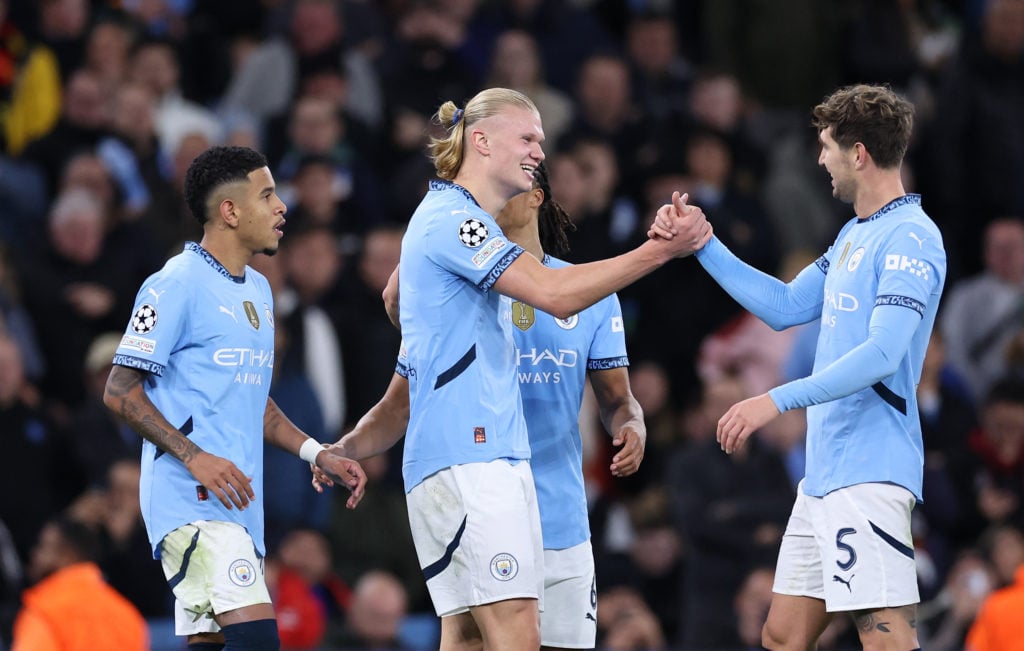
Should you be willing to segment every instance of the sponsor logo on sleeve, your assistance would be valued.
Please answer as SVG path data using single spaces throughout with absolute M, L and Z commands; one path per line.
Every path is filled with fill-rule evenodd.
M 494 238 L 481 248 L 472 258 L 472 262 L 477 268 L 481 268 L 499 252 L 507 246 L 507 242 L 500 238 Z
M 134 350 L 148 354 L 151 354 L 155 351 L 156 341 L 151 339 L 124 334 L 120 342 L 120 347 L 126 349 Z
M 624 332 L 623 318 L 620 316 L 615 316 L 611 318 L 611 332 Z
M 926 280 L 929 278 L 931 267 L 927 262 L 903 255 L 895 254 L 888 254 L 885 258 L 885 270 L 905 271 Z

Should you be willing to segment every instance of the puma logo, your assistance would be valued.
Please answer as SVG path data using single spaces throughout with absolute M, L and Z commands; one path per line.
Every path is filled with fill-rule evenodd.
M 159 303 L 159 299 L 162 294 L 166 292 L 166 290 L 161 290 L 163 291 L 158 292 L 151 287 L 147 290 L 154 298 L 154 303 Z
M 848 580 L 841 577 L 837 575 L 833 575 L 833 582 L 838 582 L 846 586 L 852 594 L 852 588 L 850 584 L 855 575 L 851 575 L 851 576 Z
M 927 237 L 923 238 L 919 237 L 915 232 L 912 231 L 907 234 L 918 243 L 919 249 L 923 249 L 923 245 L 924 241 L 927 241 Z
M 228 315 L 237 323 L 237 318 L 234 311 L 234 306 L 232 306 L 230 310 L 224 305 L 219 306 L 219 311 Z
M 593 613 L 589 613 L 589 612 L 585 614 L 585 619 L 588 619 L 594 621 L 596 625 L 596 618 Z
M 470 213 L 465 205 L 462 209 L 456 210 L 452 210 L 450 215 L 465 214 L 469 215 Z

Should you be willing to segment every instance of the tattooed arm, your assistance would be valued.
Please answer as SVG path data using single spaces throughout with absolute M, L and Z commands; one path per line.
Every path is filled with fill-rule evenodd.
M 346 504 L 348 508 L 353 509 L 362 498 L 367 479 L 359 463 L 342 455 L 339 451 L 329 447 L 320 451 L 316 456 L 316 464 L 332 481 L 348 487 L 351 494 Z M 272 399 L 268 398 L 264 418 L 264 441 L 299 456 L 302 445 L 311 438 L 289 420 Z
M 103 400 L 105 405 L 144 438 L 183 463 L 200 484 L 212 491 L 226 508 L 231 509 L 233 505 L 240 509 L 246 508 L 254 495 L 250 481 L 231 461 L 205 452 L 167 421 L 145 393 L 143 384 L 146 374 L 136 369 L 115 365 L 110 373 L 105 387 Z

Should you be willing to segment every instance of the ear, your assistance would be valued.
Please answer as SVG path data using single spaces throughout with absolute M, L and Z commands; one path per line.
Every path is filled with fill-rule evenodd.
M 225 198 L 220 201 L 218 208 L 218 213 L 221 219 L 228 227 L 232 228 L 237 227 L 239 218 L 236 203 L 231 199 Z
M 544 191 L 539 188 L 534 188 L 529 191 L 528 200 L 528 207 L 532 209 L 537 209 L 544 202 Z
M 474 128 L 470 133 L 470 141 L 473 148 L 482 156 L 488 156 L 490 153 L 490 145 L 488 136 L 482 129 Z
M 862 169 L 866 166 L 870 159 L 870 155 L 863 144 L 860 142 L 856 142 L 853 147 L 854 155 L 854 162 L 856 169 Z

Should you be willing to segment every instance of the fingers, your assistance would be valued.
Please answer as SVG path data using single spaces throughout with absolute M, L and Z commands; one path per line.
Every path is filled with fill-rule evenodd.
M 346 507 L 350 509 L 354 509 L 364 496 L 367 478 L 361 466 L 356 462 L 350 461 L 348 471 L 351 479 L 349 486 L 351 493 L 346 503 Z
M 655 219 L 648 232 L 648 237 L 652 239 L 659 238 L 671 240 L 678 231 L 675 222 L 672 218 L 673 205 L 664 205 L 657 211 Z
M 613 440 L 613 446 L 624 446 L 613 458 L 610 467 L 611 474 L 616 477 L 624 477 L 629 476 L 637 472 L 643 459 L 644 449 L 639 437 L 634 433 L 627 431 L 616 436 Z
M 227 509 L 237 508 L 242 511 L 249 506 L 251 500 L 255 499 L 255 494 L 251 486 L 251 478 L 245 477 L 235 468 L 233 473 L 229 473 L 226 477 L 218 480 L 211 485 L 203 485 L 213 492 Z

